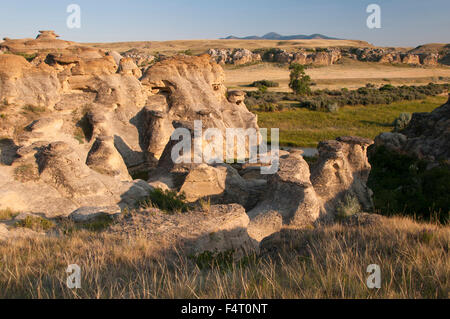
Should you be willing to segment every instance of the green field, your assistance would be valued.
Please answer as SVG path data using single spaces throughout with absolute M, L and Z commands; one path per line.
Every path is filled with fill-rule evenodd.
M 340 136 L 355 135 L 374 139 L 379 133 L 393 130 L 393 121 L 403 112 L 429 112 L 446 102 L 447 97 L 441 96 L 429 97 L 423 100 L 397 102 L 387 105 L 353 106 L 341 107 L 337 113 L 331 113 L 308 110 L 304 108 L 300 108 L 278 112 L 255 112 L 258 116 L 258 123 L 261 128 L 280 128 L 280 145 L 285 146 L 308 147 L 316 147 L 319 141 L 334 139 Z

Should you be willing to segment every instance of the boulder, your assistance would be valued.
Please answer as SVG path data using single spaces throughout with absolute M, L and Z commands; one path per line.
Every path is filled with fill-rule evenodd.
M 239 257 L 254 252 L 257 247 L 252 239 L 248 236 L 247 229 L 249 219 L 243 207 L 234 203 L 233 205 L 215 205 L 210 208 L 208 212 L 191 212 L 180 214 L 167 214 L 156 209 L 146 212 L 141 212 L 128 217 L 125 216 L 118 224 L 112 227 L 111 232 L 122 234 L 138 234 L 154 244 L 157 250 L 170 253 L 173 252 L 173 246 L 177 247 L 177 251 L 182 252 L 188 255 L 196 255 L 206 251 L 213 252 L 223 252 L 232 250 L 235 252 L 234 256 Z
M 121 74 L 126 75 L 131 75 L 139 79 L 142 75 L 142 71 L 139 69 L 135 63 L 132 58 L 123 58 L 120 60 L 118 72 Z
M 287 156 L 280 158 L 279 170 L 276 174 L 269 178 L 268 184 L 268 188 L 265 192 L 266 196 L 255 208 L 248 212 L 249 216 L 251 220 L 249 228 L 252 229 L 251 234 L 256 234 L 255 240 L 261 240 L 261 234 L 267 235 L 279 230 L 279 217 L 272 212 L 277 212 L 282 219 L 282 224 L 287 226 L 300 228 L 315 222 L 324 212 L 322 202 L 315 190 L 310 180 L 310 173 L 308 165 L 301 155 L 301 151 L 291 153 Z M 265 225 L 260 221 L 266 219 L 273 220 Z M 271 224 L 271 231 L 268 224 Z M 270 217 L 264 217 L 269 214 Z M 259 225 L 263 225 L 262 229 Z
M 189 171 L 179 191 L 185 194 L 188 202 L 195 202 L 200 199 L 208 199 L 215 203 L 238 203 L 245 207 L 254 207 L 260 195 L 266 184 L 266 180 L 254 180 L 252 181 L 244 180 L 234 168 L 226 164 L 220 164 L 213 167 L 206 164 L 200 164 Z
M 96 138 L 96 139 L 91 149 L 88 154 L 86 161 L 86 165 L 92 169 L 102 174 L 113 176 L 118 176 L 122 180 L 131 180 L 128 170 L 123 159 L 120 154 L 117 150 L 114 145 L 114 141 L 113 137 L 109 136 L 100 136 Z

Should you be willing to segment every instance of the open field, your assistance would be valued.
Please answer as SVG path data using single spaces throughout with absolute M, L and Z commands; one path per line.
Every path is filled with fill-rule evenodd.
M 303 108 L 278 112 L 257 112 L 259 126 L 263 128 L 280 128 L 280 145 L 288 146 L 309 147 L 316 147 L 319 141 L 334 139 L 341 136 L 355 135 L 374 139 L 379 133 L 393 130 L 393 121 L 403 112 L 430 112 L 447 101 L 447 97 L 441 96 L 431 97 L 424 100 L 396 102 L 389 105 L 347 106 L 339 109 L 338 113 L 331 113 L 314 111 Z
M 212 266 L 200 266 L 190 258 L 182 257 L 173 261 L 159 258 L 153 254 L 152 243 L 144 238 L 130 238 L 111 235 L 107 232 L 99 233 L 84 230 L 68 235 L 28 239 L 18 239 L 5 245 L 0 245 L 0 298 L 230 298 L 449 298 L 450 268 L 448 253 L 450 227 L 431 224 L 420 224 L 406 218 L 383 219 L 380 223 L 364 226 L 336 225 L 304 230 L 287 230 L 284 234 L 286 241 L 276 243 L 278 254 L 266 253 L 236 262 L 224 259 Z M 82 268 L 81 289 L 71 290 L 66 287 L 66 267 L 74 262 Z M 381 289 L 369 290 L 366 285 L 366 268 L 371 264 L 378 264 L 381 268 Z
M 314 89 L 337 89 L 345 87 L 351 89 L 355 89 L 363 86 L 367 83 L 379 84 L 408 85 L 422 85 L 430 82 L 441 83 L 447 82 L 450 77 L 450 67 L 445 66 L 435 67 L 416 67 L 404 65 L 387 65 L 376 63 L 344 60 L 344 63 L 324 67 L 310 68 L 305 71 L 317 85 L 312 87 Z M 287 66 L 281 66 L 271 63 L 263 63 L 254 65 L 242 67 L 225 66 L 226 80 L 225 84 L 229 87 L 234 88 L 242 88 L 255 81 L 265 79 L 281 83 L 279 87 L 268 89 L 283 92 L 290 91 L 288 86 L 289 76 L 289 71 Z
M 301 48 L 326 47 L 372 47 L 368 42 L 356 40 L 325 40 L 321 39 L 307 40 L 285 40 L 281 41 L 277 40 L 226 40 L 214 39 L 212 40 L 185 40 L 163 41 L 118 42 L 116 43 L 87 43 L 87 45 L 94 46 L 99 48 L 123 52 L 133 48 L 143 50 L 149 53 L 153 53 L 157 52 L 165 54 L 171 54 L 187 50 L 189 50 L 194 54 L 199 54 L 204 53 L 211 48 L 245 48 L 251 50 L 262 48 L 278 48 L 288 50 L 293 50 Z

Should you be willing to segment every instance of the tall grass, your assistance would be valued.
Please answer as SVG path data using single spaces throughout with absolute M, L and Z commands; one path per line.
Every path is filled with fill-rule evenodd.
M 285 230 L 282 242 L 274 240 L 272 247 L 277 248 L 252 259 L 242 267 L 242 263 L 225 268 L 215 267 L 201 269 L 187 257 L 180 254 L 176 261 L 163 259 L 152 242 L 144 237 L 130 238 L 106 233 L 94 233 L 83 230 L 68 236 L 16 240 L 6 244 L 0 244 L 0 298 L 257 298 L 449 298 L 450 260 L 448 256 L 450 227 L 427 224 L 419 224 L 404 218 L 391 218 L 376 226 L 349 226 L 338 224 L 326 227 L 301 231 Z M 81 267 L 82 289 L 72 290 L 66 287 L 66 269 L 69 264 L 77 264 Z M 371 290 L 366 287 L 367 266 L 371 264 L 377 264 L 381 266 L 382 288 Z
M 395 102 L 389 105 L 349 106 L 340 108 L 338 112 L 333 113 L 319 112 L 301 108 L 279 112 L 257 112 L 259 126 L 265 128 L 280 128 L 280 144 L 286 146 L 311 147 L 316 147 L 319 141 L 334 139 L 341 136 L 355 135 L 374 139 L 379 133 L 390 131 L 394 128 L 393 122 L 401 113 L 428 112 L 445 103 L 447 99 L 446 97 L 438 96 L 436 97 L 429 97 L 424 100 L 413 101 Z

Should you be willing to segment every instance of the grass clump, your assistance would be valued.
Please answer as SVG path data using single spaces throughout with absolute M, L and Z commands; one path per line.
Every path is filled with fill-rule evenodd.
M 164 190 L 157 188 L 149 192 L 149 196 L 147 200 L 147 203 L 164 211 L 170 213 L 182 212 L 186 212 L 189 210 L 189 206 L 185 201 L 185 194 L 177 194 L 177 192 L 168 190 Z
M 55 224 L 51 221 L 47 219 L 40 217 L 32 216 L 28 216 L 22 220 L 15 223 L 15 226 L 18 227 L 28 228 L 35 231 L 47 231 L 55 227 Z
M 357 197 L 349 194 L 346 194 L 344 198 L 339 204 L 337 208 L 337 212 L 336 216 L 337 220 L 342 220 L 346 218 L 354 215 L 361 212 L 361 206 Z
M 14 169 L 14 179 L 21 182 L 34 181 L 38 180 L 39 179 L 39 175 L 38 174 L 37 169 L 34 165 L 30 164 L 22 164 Z
M 193 260 L 200 270 L 217 268 L 223 270 L 223 271 L 232 269 L 234 262 L 234 250 L 228 250 L 223 252 L 215 251 L 205 251 L 202 253 L 196 255 L 190 256 L 190 259 Z
M 95 232 L 100 232 L 106 229 L 111 226 L 114 222 L 114 218 L 112 216 L 108 215 L 101 215 L 93 220 L 85 223 L 80 224 L 80 228 L 90 231 Z
M 28 62 L 30 62 L 34 60 L 35 57 L 36 59 L 37 53 L 29 54 L 30 53 L 16 52 L 8 52 L 10 51 L 4 53 L 8 54 L 12 54 L 24 57 Z
M 0 220 L 10 220 L 19 215 L 19 213 L 14 211 L 9 208 L 5 208 L 7 209 L 1 209 L 0 212 Z
M 412 118 L 412 114 L 403 112 L 395 119 L 393 125 L 394 125 L 394 129 L 397 133 L 398 132 L 402 130 L 405 129 L 410 122 Z
M 37 115 L 45 112 L 46 110 L 46 108 L 44 107 L 35 106 L 31 105 L 27 105 L 23 107 L 23 111 L 26 113 L 30 114 L 31 113 L 35 115 Z

